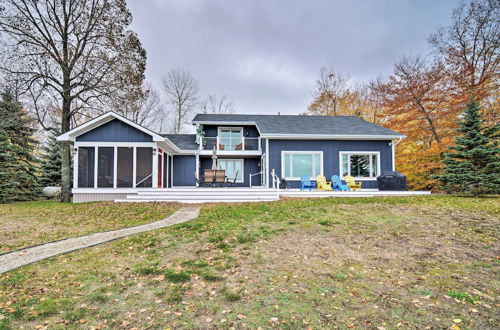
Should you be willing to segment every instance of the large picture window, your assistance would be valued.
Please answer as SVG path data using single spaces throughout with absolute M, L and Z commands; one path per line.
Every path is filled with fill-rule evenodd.
M 312 178 L 323 174 L 323 152 L 282 152 L 282 173 L 286 179 L 300 179 L 301 176 L 308 176 Z
M 237 180 L 235 181 L 240 183 L 244 182 L 243 177 L 243 159 L 220 159 L 219 162 L 219 168 L 225 170 L 226 177 L 232 180 L 237 174 Z
M 94 188 L 94 180 L 95 158 L 95 147 L 78 147 L 78 187 L 83 188 Z
M 380 173 L 379 162 L 380 164 L 380 153 L 376 152 L 340 152 L 340 162 L 341 164 L 340 169 L 340 173 L 342 177 L 349 175 L 355 178 L 360 179 L 373 179 L 377 177 Z
M 219 150 L 242 150 L 243 147 L 242 128 L 219 128 Z

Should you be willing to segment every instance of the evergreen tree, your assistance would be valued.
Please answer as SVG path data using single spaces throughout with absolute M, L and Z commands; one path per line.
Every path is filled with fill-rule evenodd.
M 489 138 L 496 135 L 492 132 L 490 127 L 487 134 L 482 126 L 484 122 L 481 118 L 479 103 L 472 99 L 468 104 L 464 112 L 458 131 L 460 134 L 455 140 L 455 145 L 450 148 L 450 152 L 446 153 L 444 159 L 445 169 L 443 173 L 439 178 L 443 183 L 446 191 L 453 192 L 457 192 L 475 195 L 500 192 L 500 162 L 498 142 L 496 139 Z
M 40 158 L 40 170 L 41 172 L 40 183 L 43 187 L 48 186 L 61 186 L 61 149 L 59 144 L 56 140 L 57 135 L 59 135 L 58 132 L 52 132 L 46 145 L 42 147 L 42 154 Z
M 0 127 L 0 180 L 1 184 L 0 195 L 0 203 L 4 203 L 12 200 L 14 194 L 16 183 L 12 179 L 13 173 L 15 172 L 14 163 L 15 165 L 15 160 L 13 147 L 5 131 Z
M 0 172 L 8 176 L 2 182 L 2 186 L 12 187 L 12 189 L 7 189 L 3 201 L 22 200 L 30 200 L 35 198 L 39 192 L 39 187 L 36 175 L 36 160 L 34 156 L 34 150 L 37 144 L 33 137 L 35 130 L 33 126 L 34 121 L 29 116 L 19 103 L 15 100 L 9 92 L 5 92 L 1 95 L 0 106 L 0 130 L 2 133 L 1 141 L 5 160 L 2 159 Z

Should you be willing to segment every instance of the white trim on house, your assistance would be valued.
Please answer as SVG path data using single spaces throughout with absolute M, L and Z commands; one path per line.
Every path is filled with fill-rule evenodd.
M 76 127 L 65 133 L 57 137 L 57 141 L 67 141 L 74 142 L 77 137 L 94 129 L 114 119 L 118 119 L 131 126 L 138 130 L 150 135 L 155 142 L 160 141 L 165 141 L 165 138 L 158 134 L 142 126 L 137 124 L 130 120 L 114 112 L 109 111 L 81 125 Z
M 392 140 L 401 138 L 405 137 L 402 135 L 360 135 L 352 134 L 354 135 L 338 134 L 262 134 L 260 138 L 284 139 L 303 140 Z
M 156 142 L 85 142 L 81 141 L 83 142 L 75 142 L 74 145 L 76 148 L 81 147 L 95 146 L 102 147 L 152 147 L 156 147 Z
M 315 179 L 315 177 L 319 175 L 323 175 L 324 171 L 324 164 L 323 151 L 297 151 L 281 150 L 281 176 L 287 180 L 300 180 L 300 177 L 292 176 L 290 177 L 285 176 L 285 154 L 290 154 L 290 171 L 293 176 L 293 154 L 294 155 L 313 155 L 312 160 L 313 177 L 312 175 L 310 179 Z M 316 173 L 316 168 L 315 159 L 314 155 L 318 154 L 320 155 L 320 173 Z
M 339 176 L 343 179 L 342 156 L 345 155 L 370 155 L 369 160 L 369 170 L 372 174 L 372 159 L 371 155 L 376 155 L 377 159 L 377 173 L 375 173 L 375 176 L 365 177 L 354 177 L 355 180 L 360 181 L 376 181 L 381 172 L 381 168 L 380 151 L 339 151 Z M 348 172 L 350 176 L 350 158 L 348 158 Z
M 266 139 L 266 152 L 265 150 L 266 157 L 265 162 L 266 160 L 266 174 L 265 172 L 266 178 L 266 187 L 268 188 L 270 187 L 269 182 L 269 157 L 270 153 L 269 146 L 269 139 Z
M 244 183 L 244 176 L 245 178 L 244 171 L 244 159 L 240 158 L 234 159 L 223 158 L 225 159 L 218 159 L 218 168 L 220 168 L 220 162 L 223 161 L 240 161 L 241 163 L 241 180 L 237 180 L 236 183 Z M 226 174 L 227 179 L 232 179 L 235 177 L 228 177 Z

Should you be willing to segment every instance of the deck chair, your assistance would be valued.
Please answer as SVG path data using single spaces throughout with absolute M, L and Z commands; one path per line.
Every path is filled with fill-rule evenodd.
M 215 180 L 214 185 L 217 186 L 221 186 L 221 187 L 225 185 L 226 179 L 225 170 L 215 170 Z
M 316 182 L 311 181 L 309 176 L 301 176 L 301 186 L 300 190 L 302 191 L 307 190 L 313 191 L 312 190 L 316 189 Z
M 346 181 L 349 188 L 354 191 L 358 190 L 362 190 L 361 189 L 362 182 L 355 182 L 354 177 L 348 175 L 344 177 L 345 182 Z
M 236 182 L 238 177 L 238 171 L 236 171 L 234 178 L 228 178 L 226 179 L 226 183 L 230 185 L 230 187 L 235 187 Z
M 204 172 L 204 182 L 206 186 L 209 186 L 214 185 L 215 181 L 215 175 L 214 170 L 209 169 L 205 169 Z
M 343 191 L 349 191 L 350 189 L 347 184 L 344 183 L 338 175 L 334 175 L 331 177 L 332 183 L 332 187 L 334 190 Z
M 317 189 L 319 190 L 328 191 L 332 191 L 332 182 L 327 182 L 325 176 L 321 175 L 319 175 L 316 177 Z

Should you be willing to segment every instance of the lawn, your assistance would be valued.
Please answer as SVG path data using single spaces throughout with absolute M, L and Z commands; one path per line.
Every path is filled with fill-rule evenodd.
M 0 328 L 204 328 L 279 328 L 294 329 L 343 328 L 374 329 L 417 328 L 492 329 L 499 328 L 500 247 L 498 243 L 500 206 L 498 198 L 475 199 L 438 196 L 395 198 L 290 199 L 276 202 L 204 206 L 198 220 L 134 236 L 30 265 L 0 276 Z
M 111 202 L 101 203 L 84 203 L 80 204 L 66 203 L 61 203 L 54 201 L 38 201 L 8 204 L 0 204 L 0 253 L 24 247 L 43 243 L 59 239 L 132 226 L 163 219 L 179 208 L 179 204 L 173 203 L 158 203 L 116 204 Z

